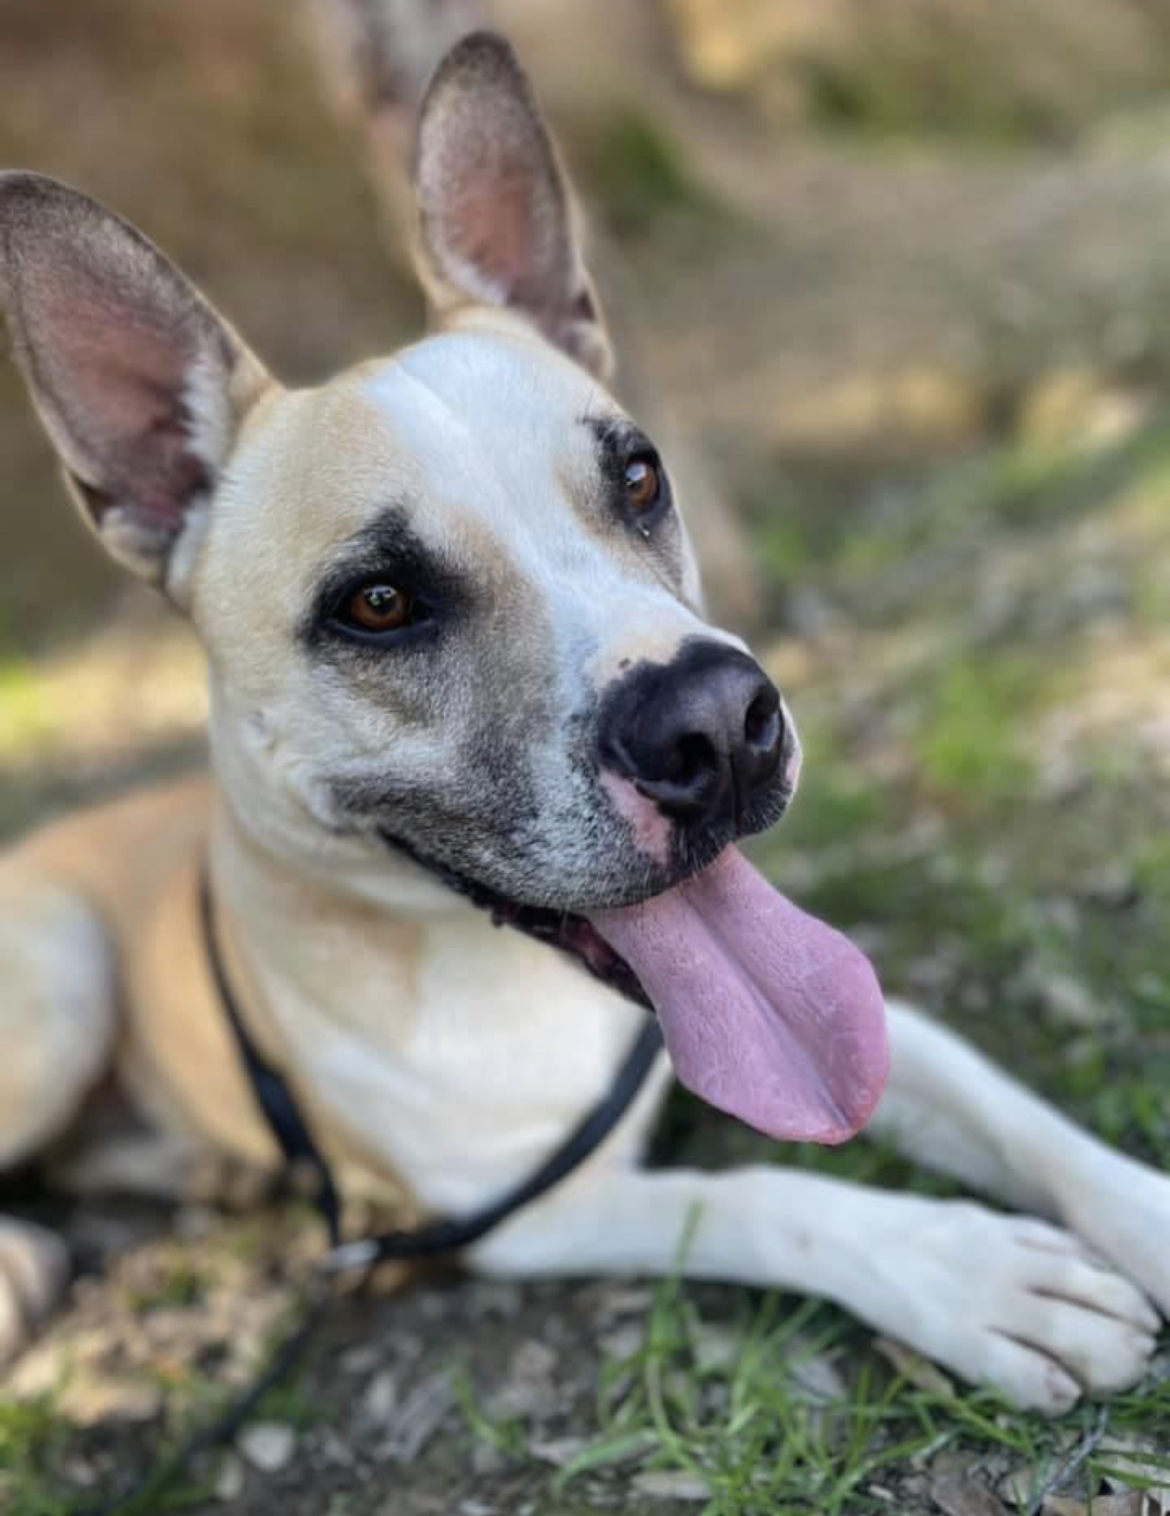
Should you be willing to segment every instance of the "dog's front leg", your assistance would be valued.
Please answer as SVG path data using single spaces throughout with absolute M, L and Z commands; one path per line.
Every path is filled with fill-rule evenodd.
M 677 1263 L 687 1276 L 781 1287 L 831 1298 L 890 1336 L 896 1336 L 972 1380 L 993 1385 L 1018 1404 L 1056 1413 L 1067 1409 L 1085 1387 L 1106 1393 L 1137 1381 L 1152 1350 L 1156 1317 L 1140 1292 L 1126 1280 L 1090 1260 L 1073 1236 L 1041 1222 L 997 1213 L 978 1205 L 890 1193 L 778 1167 L 751 1167 L 720 1174 L 685 1171 L 593 1170 L 513 1218 L 476 1249 L 471 1263 L 483 1272 L 520 1277 L 610 1273 L 663 1275 Z
M 34 1157 L 66 1132 L 89 1093 L 108 1065 L 115 1029 L 115 973 L 113 949 L 97 911 L 78 894 L 8 860 L 0 874 L 0 1038 L 4 1051 L 0 1067 L 0 1174 Z M 68 1278 L 68 1255 L 63 1239 L 26 1220 L 0 1215 L 0 1363 L 23 1348 L 50 1310 Z
M 892 1057 L 890 1082 L 871 1129 L 892 1137 L 910 1157 L 1024 1209 L 1058 1219 L 1147 1292 L 1164 1316 L 1170 1317 L 1170 1178 L 1107 1147 L 1016 1081 L 951 1032 L 908 1007 L 892 1001 L 887 1007 Z

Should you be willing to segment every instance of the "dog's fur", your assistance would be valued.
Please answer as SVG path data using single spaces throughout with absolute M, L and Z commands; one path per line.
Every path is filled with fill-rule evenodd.
M 256 1041 L 289 1076 L 348 1193 L 406 1193 L 422 1211 L 466 1211 L 529 1172 L 605 1089 L 645 1013 L 549 948 L 493 923 L 388 839 L 503 896 L 573 912 L 640 899 L 675 881 L 645 803 L 599 778 L 591 750 L 601 697 L 629 663 L 668 663 L 689 640 L 739 645 L 702 621 L 696 569 L 680 519 L 671 511 L 646 535 L 616 514 L 606 452 L 635 431 L 604 386 L 609 345 L 578 250 L 569 193 L 523 77 L 504 43 L 482 35 L 461 43 L 444 63 L 423 107 L 417 168 L 420 267 L 436 331 L 393 358 L 364 364 L 309 392 L 284 390 L 178 273 L 137 233 L 78 193 L 26 174 L 0 180 L 0 286 L 18 360 L 86 518 L 115 558 L 156 583 L 193 622 L 209 655 L 214 782 L 189 781 L 61 822 L 14 846 L 0 864 L 0 1165 L 51 1150 L 76 1184 L 181 1188 L 210 1154 L 276 1166 L 212 986 L 198 924 L 196 876 L 208 856 L 228 962 Z M 501 1276 L 666 1271 L 689 1215 L 699 1219 L 684 1265 L 689 1274 L 822 1293 L 961 1374 L 1047 1412 L 1139 1379 L 1170 1301 L 1170 1180 L 1100 1145 L 952 1036 L 902 1005 L 888 1005 L 893 1072 L 875 1124 L 915 1157 L 1029 1213 L 887 1193 L 778 1168 L 645 1172 L 636 1163 L 669 1077 L 665 1065 L 589 1165 L 474 1249 L 470 1266 Z M 372 572 L 425 579 L 444 620 L 384 651 L 338 636 L 330 612 L 346 587 Z M 0 1221 L 0 1352 L 16 1351 L 51 1304 L 64 1268 L 60 1241 L 19 1220 Z M 109 1129 L 112 1088 L 153 1134 Z

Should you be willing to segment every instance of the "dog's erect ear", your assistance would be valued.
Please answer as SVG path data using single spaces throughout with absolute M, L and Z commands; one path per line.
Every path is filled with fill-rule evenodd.
M 0 173 L 0 303 L 7 316 L 15 356 L 88 520 L 112 557 L 153 582 L 166 584 L 174 547 L 211 491 L 232 447 L 239 420 L 268 380 L 262 367 L 186 279 L 134 228 L 80 192 L 34 173 Z
M 490 32 L 477 32 L 461 40 L 440 64 L 421 107 L 415 169 L 419 219 L 420 276 L 439 317 L 467 303 L 490 304 L 522 312 L 554 344 L 601 378 L 611 369 L 611 355 L 592 285 L 581 260 L 571 194 L 527 80 L 507 42 Z

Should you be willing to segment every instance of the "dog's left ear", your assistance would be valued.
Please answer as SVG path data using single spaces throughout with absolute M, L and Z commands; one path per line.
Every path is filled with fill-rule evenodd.
M 527 79 L 508 43 L 491 32 L 476 32 L 462 39 L 441 62 L 421 107 L 415 167 L 419 222 L 419 274 L 439 320 L 462 304 L 487 304 L 515 310 L 528 317 L 548 340 L 600 378 L 612 369 L 612 356 L 592 285 L 582 261 L 571 193 Z

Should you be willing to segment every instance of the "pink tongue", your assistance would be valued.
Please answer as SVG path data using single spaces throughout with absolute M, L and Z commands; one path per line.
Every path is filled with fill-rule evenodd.
M 770 886 L 735 848 L 728 848 L 710 868 L 691 880 L 640 905 L 598 912 L 590 918 L 594 927 L 633 970 L 657 1010 L 672 1063 L 682 1083 L 710 1103 L 777 1139 L 839 1143 L 854 1134 L 874 1111 L 889 1068 L 882 994 L 869 961 L 839 932 L 798 909 Z

